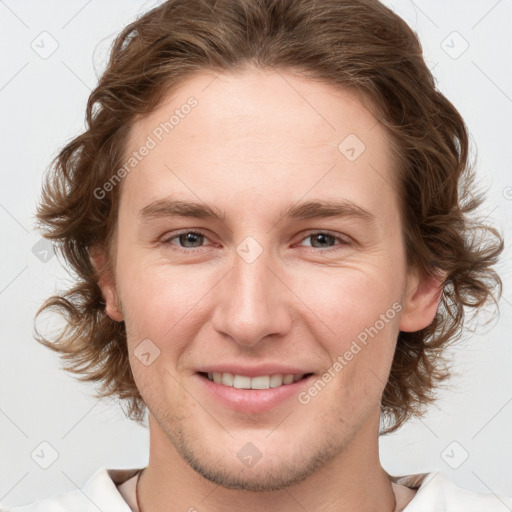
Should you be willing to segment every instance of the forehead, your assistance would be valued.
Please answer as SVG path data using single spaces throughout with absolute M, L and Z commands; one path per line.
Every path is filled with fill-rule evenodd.
M 275 71 L 250 69 L 235 73 L 200 73 L 188 79 L 164 98 L 157 110 L 135 122 L 129 134 L 127 156 L 149 142 L 151 148 L 126 179 L 126 195 L 142 207 L 142 203 L 179 190 L 182 195 L 195 199 L 205 197 L 221 202 L 229 196 L 231 191 L 251 191 L 270 206 L 272 191 L 279 191 L 275 198 L 296 200 L 310 190 L 313 195 L 346 191 L 354 201 L 366 194 L 364 201 L 378 203 L 388 194 L 391 200 L 394 193 L 391 150 L 387 133 L 371 112 L 369 103 L 352 91 L 340 90 L 321 82 L 313 81 L 285 70 Z

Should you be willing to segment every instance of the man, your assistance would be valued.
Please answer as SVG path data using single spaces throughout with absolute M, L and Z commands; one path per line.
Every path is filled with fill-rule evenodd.
M 460 490 L 441 473 L 390 477 L 379 463 L 378 440 L 381 421 L 392 432 L 431 401 L 436 384 L 448 376 L 441 357 L 445 345 L 460 333 L 463 309 L 480 308 L 498 292 L 500 281 L 493 268 L 503 244 L 495 230 L 483 225 L 489 243 L 478 241 L 467 215 L 476 205 L 467 202 L 471 189 L 466 128 L 454 107 L 436 90 L 416 37 L 402 20 L 374 0 L 277 1 L 221 0 L 217 2 L 167 1 L 126 28 L 116 40 L 108 66 L 87 106 L 88 130 L 61 150 L 46 184 L 38 216 L 47 237 L 61 243 L 63 254 L 77 271 L 79 282 L 66 296 L 52 298 L 43 306 L 57 308 L 67 317 L 67 327 L 57 339 L 38 339 L 67 358 L 69 369 L 100 384 L 100 393 L 126 399 L 130 418 L 141 420 L 147 407 L 150 437 L 149 464 L 140 471 L 99 470 L 82 490 L 63 494 L 18 510 L 78 510 L 339 511 L 505 510 L 512 500 Z

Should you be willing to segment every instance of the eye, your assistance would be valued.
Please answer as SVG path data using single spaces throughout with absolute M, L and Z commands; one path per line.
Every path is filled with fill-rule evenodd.
M 165 239 L 161 242 L 167 245 L 177 245 L 178 249 L 189 249 L 200 248 L 207 237 L 203 234 L 199 232 L 193 231 L 185 231 L 180 233 L 179 233 Z M 174 243 L 173 240 L 177 240 L 178 244 Z
M 313 240 L 310 246 L 314 249 L 338 250 L 350 245 L 350 240 L 346 239 L 348 238 L 332 234 L 328 232 L 317 231 L 310 233 L 304 238 L 301 240 L 304 241 L 309 239 Z M 338 247 L 335 246 L 336 241 L 339 241 Z
M 319 250 L 323 252 L 337 251 L 352 244 L 348 238 L 322 231 L 316 231 L 308 234 L 301 242 L 311 239 L 311 244 L 304 247 L 310 247 L 314 250 Z M 162 244 L 173 246 L 176 250 L 184 252 L 192 252 L 192 250 L 204 247 L 205 240 L 209 240 L 206 235 L 198 231 L 189 231 L 191 230 L 175 234 L 162 240 Z

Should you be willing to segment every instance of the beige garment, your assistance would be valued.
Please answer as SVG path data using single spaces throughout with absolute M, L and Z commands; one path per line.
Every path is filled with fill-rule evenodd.
M 392 489 L 394 493 L 396 501 L 396 507 L 394 512 L 402 512 L 402 511 L 412 499 L 416 493 L 416 489 L 420 486 L 426 474 L 419 474 L 417 475 L 410 475 L 406 477 L 391 477 L 392 481 Z M 133 476 L 129 477 L 125 482 L 118 485 L 118 490 L 133 512 L 139 512 L 136 501 L 136 485 L 140 472 L 138 472 Z M 405 483 L 406 485 L 401 485 Z
M 124 482 L 118 485 L 117 486 L 118 491 L 126 502 L 133 512 L 139 512 L 137 505 L 136 498 L 136 486 L 138 478 L 141 475 L 139 470 L 135 475 L 130 477 Z

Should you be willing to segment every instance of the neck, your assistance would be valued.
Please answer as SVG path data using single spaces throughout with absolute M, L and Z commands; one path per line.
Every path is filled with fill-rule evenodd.
M 200 475 L 187 464 L 169 441 L 154 418 L 150 414 L 150 457 L 148 465 L 142 476 L 138 486 L 139 512 L 183 510 L 197 511 L 206 509 L 210 512 L 233 512 L 237 511 L 254 512 L 266 509 L 287 512 L 314 510 L 318 512 L 354 512 L 364 510 L 368 512 L 394 512 L 396 503 L 389 477 L 380 464 L 378 453 L 378 432 L 372 424 L 361 429 L 340 454 L 301 482 L 279 490 L 259 492 L 225 488 L 211 482 Z

